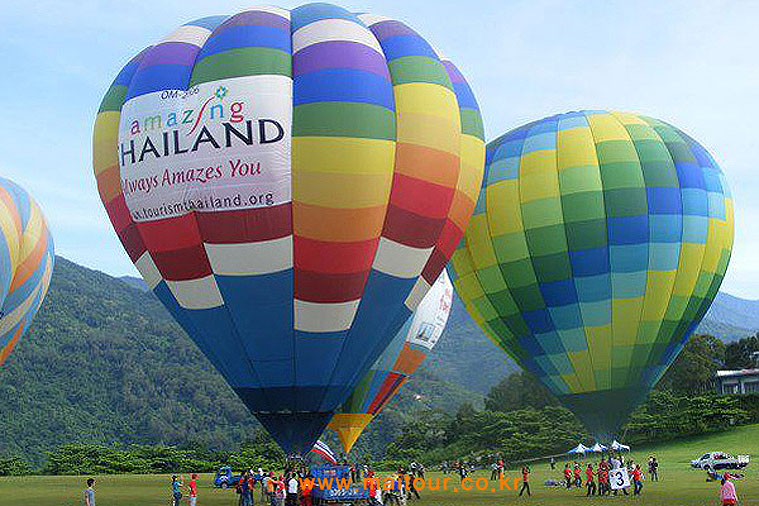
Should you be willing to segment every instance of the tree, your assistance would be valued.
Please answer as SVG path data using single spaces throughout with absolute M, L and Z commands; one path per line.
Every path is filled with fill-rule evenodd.
M 753 353 L 759 352 L 759 333 L 754 335 L 728 344 L 725 351 L 725 369 L 740 369 L 757 367 L 756 361 L 752 356 Z
M 492 411 L 509 412 L 529 408 L 541 409 L 547 406 L 556 406 L 558 402 L 548 389 L 540 383 L 534 375 L 528 372 L 516 372 L 506 377 L 499 383 L 491 389 L 485 399 L 485 409 Z
M 669 390 L 678 394 L 700 394 L 712 390 L 717 370 L 723 366 L 725 355 L 725 344 L 716 337 L 709 335 L 700 335 L 694 334 L 689 340 L 675 361 L 670 367 L 656 388 Z

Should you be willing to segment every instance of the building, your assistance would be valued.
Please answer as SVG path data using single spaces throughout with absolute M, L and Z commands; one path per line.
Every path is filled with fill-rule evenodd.
M 716 385 L 718 393 L 725 394 L 743 394 L 755 392 L 759 392 L 759 368 L 754 369 L 732 370 L 723 370 L 717 371 Z

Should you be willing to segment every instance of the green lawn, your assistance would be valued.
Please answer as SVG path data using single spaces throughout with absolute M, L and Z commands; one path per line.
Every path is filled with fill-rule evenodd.
M 485 491 L 461 491 L 456 478 L 451 476 L 447 491 L 421 491 L 422 501 L 410 501 L 410 506 L 454 505 L 459 506 L 485 505 L 502 506 L 518 504 L 564 506 L 605 504 L 667 506 L 698 506 L 719 504 L 719 483 L 705 483 L 705 473 L 690 469 L 689 460 L 705 452 L 720 450 L 732 453 L 750 453 L 753 460 L 759 459 L 759 425 L 736 429 L 722 434 L 642 449 L 633 452 L 632 459 L 643 462 L 650 453 L 659 457 L 661 481 L 657 483 L 645 482 L 642 497 L 609 497 L 588 499 L 577 489 L 550 488 L 543 485 L 544 480 L 551 478 L 559 479 L 562 463 L 557 463 L 557 470 L 552 472 L 547 464 L 532 466 L 532 498 L 518 498 L 514 491 L 500 490 L 497 482 L 489 483 Z M 59 477 L 36 476 L 0 478 L 0 506 L 12 505 L 61 506 L 81 505 L 85 477 Z M 97 506 L 165 506 L 169 504 L 169 476 L 152 475 L 97 476 Z M 211 475 L 201 475 L 198 506 L 232 506 L 237 504 L 237 497 L 232 490 L 217 490 L 210 487 Z M 756 468 L 759 462 L 753 462 L 745 472 L 746 478 L 735 481 L 743 505 L 759 505 L 759 482 Z M 440 478 L 441 486 L 443 477 L 438 473 L 427 473 L 433 482 Z M 489 476 L 489 471 L 480 471 L 474 474 L 475 479 Z M 518 476 L 513 471 L 506 476 Z M 261 503 L 256 495 L 256 505 Z

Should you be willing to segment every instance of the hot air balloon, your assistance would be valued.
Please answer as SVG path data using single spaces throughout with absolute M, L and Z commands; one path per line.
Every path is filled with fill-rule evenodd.
M 437 343 L 444 330 L 452 306 L 453 288 L 445 269 L 413 313 L 374 365 L 370 369 L 326 427 L 336 432 L 346 454 L 349 452 L 365 428 L 394 397 L 409 378 L 423 362 L 427 354 Z
M 478 204 L 469 227 L 452 260 L 453 281 L 468 310 L 486 333 L 524 368 L 533 373 L 598 436 L 612 436 L 675 359 L 717 293 L 729 261 L 733 237 L 733 204 L 723 173 L 705 148 L 674 126 L 646 116 L 604 111 L 583 111 L 556 115 L 517 128 L 489 143 L 486 149 L 486 170 Z
M 309 4 L 290 10 L 259 6 L 231 16 L 214 16 L 187 23 L 136 56 L 120 72 L 103 99 L 94 127 L 94 169 L 101 198 L 122 244 L 149 286 L 250 409 L 287 452 L 307 453 L 332 416 L 414 310 L 449 260 L 474 208 L 484 163 L 482 123 L 474 96 L 459 71 L 406 24 L 379 16 L 353 13 L 330 4 Z
M 7 179 L 0 178 L 0 308 L 0 365 L 2 365 L 29 327 L 45 296 L 50 283 L 54 264 L 54 251 L 53 240 L 41 209 L 25 190 Z

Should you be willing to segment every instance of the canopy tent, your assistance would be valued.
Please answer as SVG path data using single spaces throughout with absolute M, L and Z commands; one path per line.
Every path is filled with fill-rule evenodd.
M 575 447 L 567 452 L 567 454 L 574 455 L 580 454 L 583 455 L 590 450 L 589 448 L 580 443 Z
M 611 449 L 615 451 L 630 451 L 630 446 L 625 445 L 618 442 L 618 441 L 614 440 L 611 445 Z
M 601 445 L 601 444 L 597 442 L 589 450 L 595 453 L 602 453 L 608 449 L 605 445 Z

